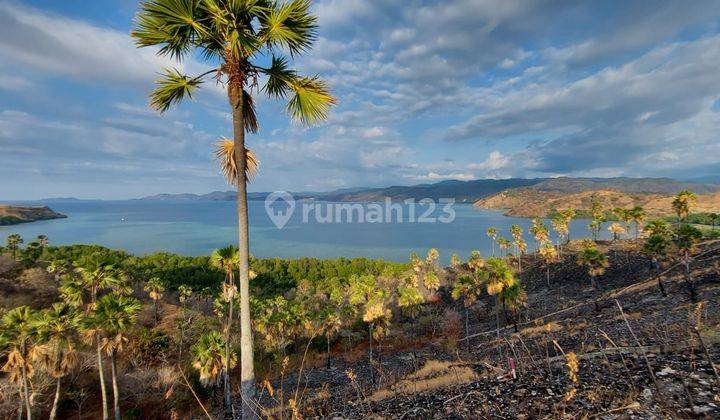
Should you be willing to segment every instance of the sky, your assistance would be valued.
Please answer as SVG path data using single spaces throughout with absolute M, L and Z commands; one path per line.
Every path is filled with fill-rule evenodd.
M 289 120 L 282 103 L 258 96 L 261 131 L 246 140 L 261 162 L 260 174 L 249 187 L 251 191 L 321 191 L 347 187 L 405 185 L 456 179 L 568 176 L 665 176 L 683 178 L 720 174 L 720 1 L 694 1 L 404 0 L 320 0 L 312 3 L 319 22 L 318 38 L 310 52 L 292 62 L 299 72 L 324 78 L 339 101 L 326 122 L 309 128 Z M 163 67 L 175 67 L 194 75 L 212 67 L 194 57 L 180 63 L 156 55 L 153 48 L 136 49 L 129 35 L 139 2 L 127 0 L 0 1 L 0 199 L 15 200 L 61 197 L 120 199 L 163 193 L 204 193 L 228 188 L 211 153 L 219 137 L 231 135 L 229 107 L 222 86 L 207 82 L 194 98 L 161 115 L 148 108 L 147 96 Z

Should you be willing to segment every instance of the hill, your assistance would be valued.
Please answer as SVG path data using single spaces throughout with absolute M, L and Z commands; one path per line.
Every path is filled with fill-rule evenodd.
M 66 218 L 67 216 L 56 212 L 45 206 L 18 206 L 0 205 L 0 225 L 11 225 L 32 222 L 40 220 L 44 220 L 62 218 Z
M 627 208 L 637 206 L 643 206 L 651 217 L 669 216 L 674 214 L 671 203 L 674 195 L 680 190 L 689 189 L 698 194 L 698 203 L 693 207 L 693 212 L 720 212 L 720 187 L 715 185 L 690 183 L 665 179 L 639 179 L 619 178 L 606 180 L 558 178 L 543 181 L 530 187 L 508 189 L 476 201 L 476 207 L 499 210 L 505 210 L 507 215 L 518 217 L 544 217 L 557 209 L 572 208 L 581 212 L 589 212 L 593 196 L 599 199 L 604 209 L 610 210 L 616 207 Z

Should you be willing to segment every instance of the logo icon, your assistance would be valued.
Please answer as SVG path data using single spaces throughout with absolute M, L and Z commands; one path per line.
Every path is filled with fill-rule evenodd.
M 277 191 L 268 195 L 265 200 L 265 209 L 268 216 L 278 229 L 282 229 L 287 223 L 291 217 L 295 209 L 295 201 L 293 196 L 289 193 L 285 191 Z

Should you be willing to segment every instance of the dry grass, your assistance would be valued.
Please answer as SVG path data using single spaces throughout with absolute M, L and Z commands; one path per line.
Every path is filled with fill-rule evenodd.
M 401 380 L 387 389 L 381 389 L 371 395 L 368 399 L 372 401 L 379 401 L 397 394 L 402 394 L 409 395 L 424 391 L 441 388 L 453 385 L 470 383 L 478 379 L 478 375 L 470 368 L 459 364 L 455 362 L 432 360 L 428 360 L 422 368 L 406 376 Z
M 557 332 L 563 330 L 563 326 L 556 322 L 548 322 L 548 323 L 531 327 L 524 328 L 520 330 L 520 334 L 524 336 L 532 336 L 540 334 L 545 334 L 551 332 Z

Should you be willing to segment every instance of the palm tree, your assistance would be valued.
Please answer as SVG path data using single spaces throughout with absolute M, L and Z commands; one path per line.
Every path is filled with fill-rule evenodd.
M 249 250 L 246 181 L 247 156 L 245 150 L 245 132 L 257 132 L 258 124 L 252 93 L 260 76 L 266 77 L 262 92 L 272 97 L 287 99 L 287 110 L 293 118 L 308 124 L 324 120 L 335 101 L 324 82 L 317 77 L 301 77 L 291 67 L 283 52 L 289 52 L 292 57 L 298 56 L 310 48 L 316 37 L 317 19 L 310 11 L 310 2 L 306 0 L 295 0 L 285 3 L 264 0 L 256 1 L 227 1 L 207 0 L 189 1 L 167 0 L 150 0 L 142 3 L 132 34 L 139 47 L 160 46 L 159 54 L 179 58 L 200 55 L 217 67 L 195 77 L 189 77 L 174 69 L 168 69 L 151 95 L 150 105 L 161 112 L 190 96 L 211 73 L 217 81 L 226 83 L 229 102 L 232 109 L 234 153 L 237 171 L 237 212 L 238 216 L 241 338 L 241 390 L 244 416 L 249 416 L 252 410 L 249 404 L 255 393 L 249 295 Z M 265 67 L 259 63 L 269 60 L 271 65 Z
M 494 227 L 489 227 L 486 232 L 487 236 L 491 238 L 492 254 L 493 258 L 495 255 L 494 256 L 495 249 L 495 245 L 497 238 L 498 233 L 496 228 Z
M 674 229 L 673 235 L 673 239 L 682 256 L 684 262 L 685 270 L 686 284 L 692 300 L 696 300 L 696 293 L 690 271 L 690 259 L 689 254 L 693 249 L 695 244 L 702 236 L 702 232 L 696 228 L 688 224 L 683 223 Z
M 629 210 L 629 215 L 635 224 L 635 240 L 637 241 L 639 237 L 640 228 L 640 224 L 645 220 L 647 216 L 647 212 L 640 206 L 636 206 Z
M 684 222 L 688 216 L 690 212 L 692 204 L 697 201 L 697 197 L 692 191 L 688 190 L 681 190 L 677 195 L 672 202 L 672 206 L 676 213 L 680 222 Z
M 590 210 L 592 219 L 589 225 L 589 227 L 593 236 L 593 240 L 597 240 L 597 238 L 603 222 L 605 221 L 605 216 L 600 199 L 595 192 L 591 197 L 591 203 Z
M 643 230 L 650 236 L 656 235 L 660 236 L 669 237 L 673 234 L 669 224 L 666 220 L 662 219 L 656 219 L 648 221 Z
M 719 220 L 720 222 L 720 214 L 716 213 L 709 213 L 707 217 L 711 223 L 711 227 L 712 231 L 715 231 L 715 228 L 718 223 Z
M 355 308 L 362 316 L 363 321 L 367 324 L 368 328 L 369 346 L 369 362 L 371 369 L 371 379 L 374 384 L 373 350 L 372 348 L 373 338 L 378 339 L 382 337 L 385 333 L 392 315 L 391 309 L 387 308 L 386 301 L 388 295 L 386 290 L 379 286 L 377 279 L 370 275 L 363 276 L 352 276 L 349 280 L 347 293 L 349 305 Z
M 6 247 L 11 250 L 14 259 L 17 259 L 17 252 L 20 245 L 24 242 L 22 238 L 19 234 L 10 234 L 6 239 Z
M 76 363 L 77 359 L 75 349 L 75 335 L 80 324 L 81 318 L 80 313 L 72 306 L 66 303 L 54 303 L 50 309 L 42 311 L 34 323 L 37 333 L 38 341 L 45 349 L 41 352 L 43 364 L 47 372 L 56 379 L 55 394 L 51 411 L 49 417 L 52 420 L 57 417 L 58 406 L 61 396 L 61 379 L 68 374 L 70 370 Z
M 127 332 L 135 325 L 137 314 L 141 306 L 140 302 L 134 298 L 122 295 L 108 294 L 100 298 L 92 314 L 95 326 L 100 329 L 103 336 L 102 343 L 102 350 L 110 357 L 114 402 L 114 414 L 116 420 L 121 420 L 120 403 L 120 393 L 117 381 L 116 355 L 122 351 L 124 343 L 128 341 Z
M 507 287 L 504 288 L 500 294 L 500 298 L 502 302 L 506 318 L 508 318 L 507 313 L 509 310 L 515 333 L 518 333 L 518 321 L 520 309 L 526 306 L 527 296 L 524 288 L 518 278 L 516 281 Z
M 34 368 L 31 362 L 32 337 L 34 333 L 33 322 L 35 315 L 34 311 L 28 306 L 20 306 L 9 311 L 3 316 L 2 323 L 4 340 L 10 349 L 6 361 L 1 370 L 10 374 L 9 381 L 18 385 L 20 397 L 20 407 L 24 406 L 27 420 L 32 419 L 31 401 L 29 391 L 29 378 L 33 376 Z
M 539 254 L 542 258 L 546 268 L 546 279 L 548 288 L 550 285 L 550 265 L 558 261 L 558 254 L 557 249 L 553 246 L 551 242 L 547 241 L 541 245 L 538 251 Z
M 521 271 L 522 269 L 522 255 L 526 249 L 526 244 L 523 237 L 523 231 L 521 227 L 517 224 L 513 224 L 510 229 L 513 239 L 513 243 L 515 247 L 517 260 L 518 264 L 518 270 Z
M 157 325 L 158 319 L 158 309 L 157 302 L 162 298 L 165 291 L 165 287 L 162 282 L 160 278 L 154 277 L 146 282 L 144 289 L 148 294 L 150 298 L 153 302 L 154 310 L 154 324 Z
M 456 254 L 452 254 L 450 262 L 450 266 L 455 269 L 461 265 L 461 262 L 459 256 Z
M 545 243 L 549 240 L 549 232 L 548 227 L 544 224 L 542 220 L 538 218 L 534 218 L 532 221 L 532 225 L 530 229 L 530 232 L 533 236 L 537 244 L 538 250 Z
M 86 291 L 89 292 L 90 300 L 89 299 L 90 309 L 94 306 L 101 291 L 110 289 L 117 291 L 125 291 L 127 285 L 125 274 L 109 263 L 105 256 L 98 254 L 94 254 L 78 261 L 76 271 L 80 277 L 79 282 L 69 283 L 66 292 L 67 299 L 80 305 L 84 303 L 83 297 Z M 70 285 L 80 286 L 80 289 L 72 289 Z
M 653 234 L 646 239 L 643 248 L 643 252 L 651 258 L 652 263 L 658 282 L 658 286 L 663 296 L 667 296 L 660 274 L 660 265 L 659 260 L 667 256 L 668 250 L 670 243 L 666 236 L 658 234 Z
M 193 292 L 192 288 L 186 285 L 180 285 L 178 288 L 178 300 L 180 301 L 182 313 L 182 317 L 180 323 L 180 339 L 178 345 L 178 358 L 181 358 L 184 346 L 184 339 L 185 329 L 189 321 L 186 318 L 186 305 L 188 300 L 193 296 Z
M 90 299 L 86 309 L 86 313 L 96 307 L 99 294 L 106 290 L 112 290 L 119 293 L 127 293 L 127 282 L 124 274 L 109 263 L 106 256 L 99 254 L 93 254 L 78 260 L 76 271 L 80 278 L 66 277 L 61 285 L 61 295 L 66 302 L 79 307 L 84 304 L 84 296 L 87 291 Z M 102 356 L 102 345 L 101 338 L 102 326 L 89 322 L 84 322 L 83 326 L 86 338 L 95 342 L 98 367 L 98 373 L 100 382 L 103 407 L 103 419 L 107 420 L 109 416 L 109 411 Z
M 48 244 L 48 238 L 46 235 L 42 234 L 37 236 L 37 244 L 38 242 L 40 248 L 41 254 L 43 253 Z
M 590 242 L 584 245 L 584 249 L 577 255 L 577 260 L 578 264 L 585 266 L 587 269 L 591 279 L 591 284 L 594 289 L 598 289 L 596 278 L 604 273 L 609 264 L 606 255 L 596 247 L 594 243 Z
M 454 300 L 463 299 L 463 303 L 465 315 L 465 333 L 467 350 L 470 351 L 469 328 L 469 314 L 471 306 L 475 303 L 482 292 L 482 283 L 477 276 L 466 276 L 460 276 L 453 286 L 451 294 Z
M 617 222 L 613 222 L 608 228 L 608 230 L 612 233 L 613 237 L 613 241 L 614 241 L 618 240 L 621 234 L 626 233 L 626 228 L 621 224 Z
M 562 254 L 562 248 L 561 243 L 567 243 L 570 239 L 569 231 L 571 222 L 576 212 L 571 208 L 558 211 L 553 214 L 551 219 L 551 223 L 558 236 L 558 250 L 559 254 Z
M 178 299 L 183 306 L 184 306 L 187 301 L 193 296 L 193 289 L 189 286 L 183 284 L 178 287 Z
M 222 335 L 216 331 L 210 331 L 201 336 L 196 344 L 192 346 L 191 351 L 193 355 L 193 366 L 198 370 L 201 383 L 205 386 L 211 385 L 216 386 L 219 382 L 221 377 L 221 373 L 235 367 L 236 361 L 236 357 L 234 351 L 231 355 L 230 361 L 226 363 L 225 349 L 226 345 Z
M 509 240 L 503 237 L 498 237 L 497 242 L 501 251 L 505 251 L 505 255 L 507 255 L 507 251 L 510 247 L 512 244 Z
M 225 359 L 229 361 L 230 355 L 230 340 L 233 317 L 233 306 L 237 290 L 234 278 L 235 269 L 238 265 L 239 253 L 237 248 L 231 245 L 215 250 L 210 257 L 211 265 L 224 271 L 225 275 L 225 282 L 223 285 L 223 300 L 228 306 L 227 318 L 224 327 Z M 231 388 L 229 370 L 223 370 L 224 390 L 224 396 L 225 406 L 228 412 L 232 412 Z
M 71 271 L 73 267 L 69 261 L 61 258 L 57 259 L 53 259 L 47 267 L 46 270 L 49 273 L 53 274 L 57 287 L 61 286 L 60 285 L 60 279 Z
M 511 268 L 505 260 L 497 258 L 489 258 L 485 263 L 483 278 L 485 282 L 487 293 L 492 296 L 496 296 L 496 315 L 497 335 L 499 340 L 500 332 L 500 321 L 499 315 L 501 294 L 505 288 L 510 287 L 517 282 L 517 280 Z

